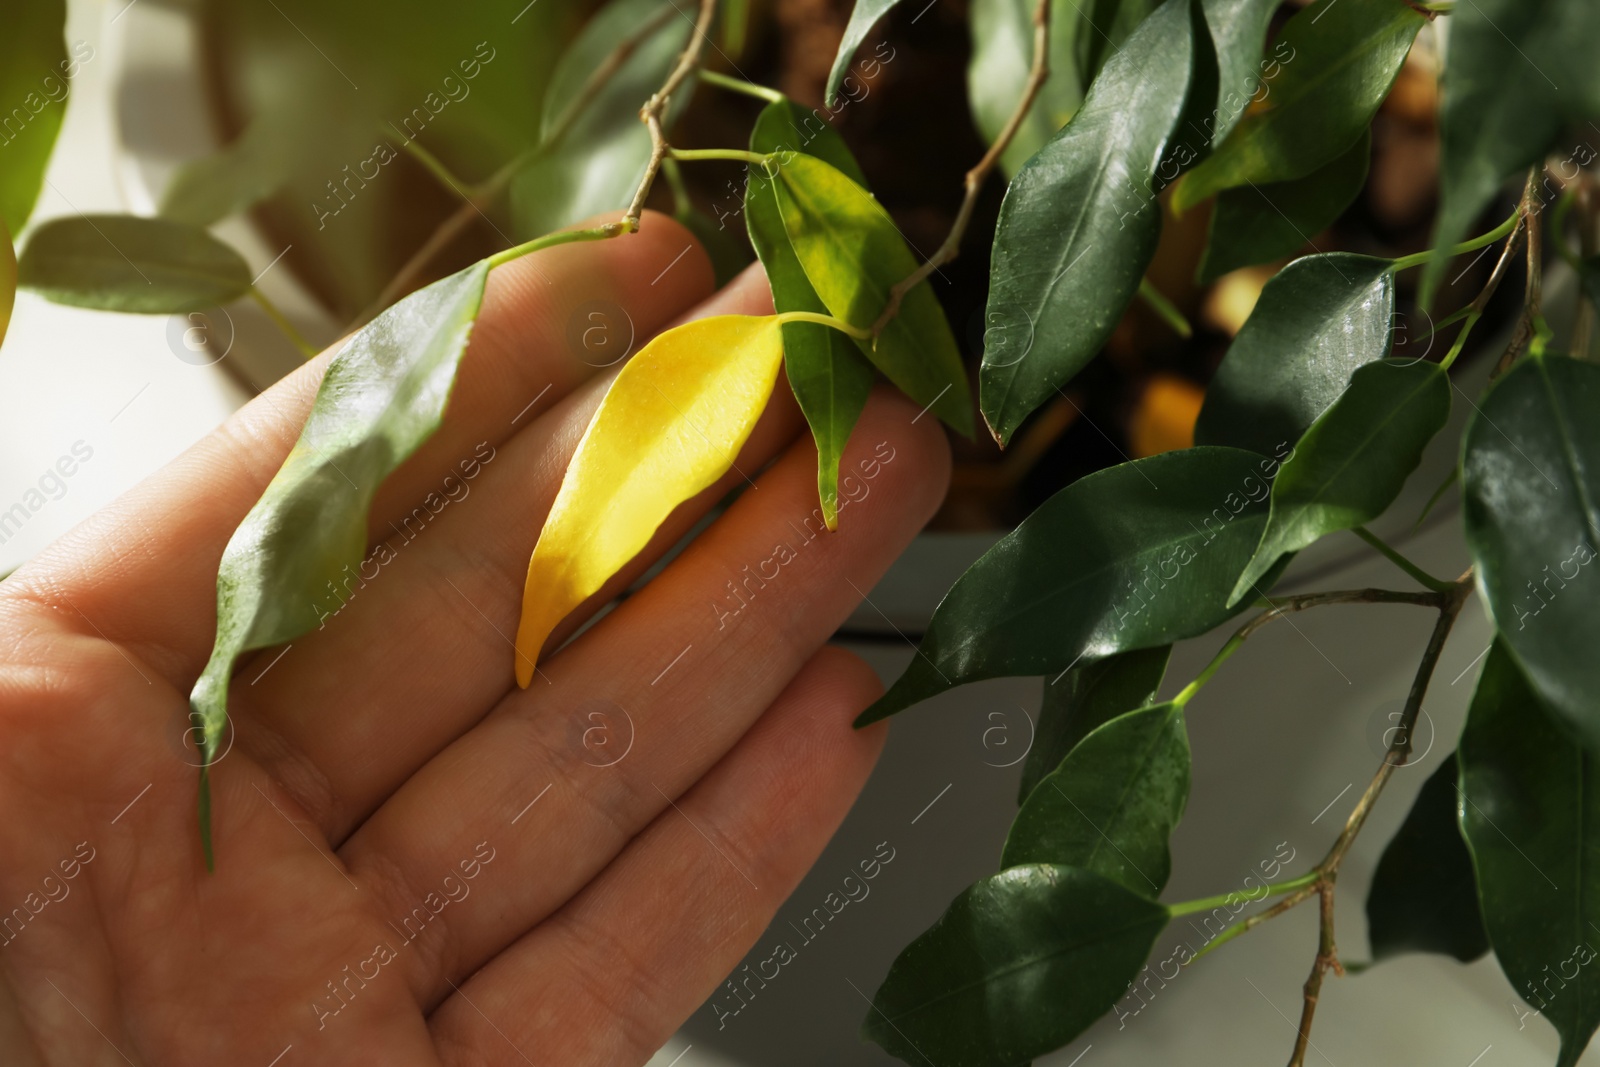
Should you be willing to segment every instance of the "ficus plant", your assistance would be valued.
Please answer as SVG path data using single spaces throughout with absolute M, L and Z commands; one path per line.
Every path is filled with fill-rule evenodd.
M 1332 919 L 1341 864 L 1399 766 L 1452 626 L 1475 595 L 1497 628 L 1455 753 L 1432 775 L 1380 865 L 1367 903 L 1374 959 L 1420 949 L 1470 960 L 1492 950 L 1516 992 L 1560 1033 L 1559 1065 L 1575 1064 L 1600 1022 L 1600 980 L 1589 933 L 1600 930 L 1600 812 L 1600 621 L 1588 578 L 1600 544 L 1600 369 L 1593 360 L 1600 232 L 1591 120 L 1600 119 L 1600 8 L 1590 0 L 1226 0 L 972 0 L 968 100 L 988 150 L 971 165 L 948 238 L 926 259 L 912 252 L 845 143 L 815 109 L 707 65 L 713 34 L 735 53 L 750 11 L 703 0 L 692 18 L 663 0 L 609 0 L 566 47 L 546 83 L 533 137 L 479 183 L 463 183 L 414 139 L 404 150 L 464 201 L 338 344 L 296 447 L 231 539 L 219 567 L 215 648 L 190 697 L 201 759 L 197 829 L 207 864 L 228 862 L 210 839 L 210 786 L 239 657 L 317 629 L 328 590 L 365 555 L 372 494 L 439 426 L 492 269 L 563 242 L 629 239 L 659 177 L 704 160 L 743 165 L 739 210 L 712 222 L 679 198 L 679 215 L 724 254 L 737 218 L 767 273 L 776 314 L 706 318 L 660 333 L 621 367 L 581 441 L 529 560 L 512 669 L 526 687 L 558 623 L 627 564 L 677 506 L 719 480 L 784 379 L 815 437 L 819 508 L 829 529 L 839 524 L 839 456 L 880 376 L 962 436 L 986 431 L 1003 447 L 1098 355 L 1136 300 L 1184 332 L 1187 322 L 1146 276 L 1165 226 L 1191 210 L 1211 213 L 1200 279 L 1268 263 L 1275 269 L 1213 375 L 1187 446 L 1109 466 L 1057 491 L 971 567 L 944 596 L 906 672 L 858 720 L 864 726 L 970 681 L 1042 675 L 1044 700 L 998 872 L 969 887 L 895 962 L 873 999 L 863 1033 L 906 1063 L 1008 1067 L 1060 1048 L 1112 1009 L 1175 917 L 1227 915 L 1205 953 L 1304 902 L 1322 915 L 1290 1063 L 1303 1064 L 1324 976 L 1343 972 Z M 1316 865 L 1250 892 L 1163 903 L 1169 845 L 1190 791 L 1186 710 L 1196 694 L 1260 627 L 1300 610 L 1367 603 L 1413 605 L 1436 619 L 1386 754 Z M 268 195 L 282 176 L 256 165 L 258 129 L 180 173 L 160 216 L 68 216 L 27 227 L 60 114 L 22 130 L 0 172 L 0 223 L 26 243 L 0 263 L 0 326 L 17 285 L 64 304 L 171 315 L 250 296 L 289 326 L 254 285 L 247 261 L 206 227 Z M 1354 201 L 1367 179 L 1374 119 L 1422 32 L 1446 40 L 1438 106 L 1441 153 L 1434 248 L 1395 258 L 1304 248 Z M 1432 576 L 1367 529 L 1391 509 L 1458 402 L 1472 409 L 1445 492 L 1458 491 L 1470 569 Z M 981 363 L 973 376 L 928 279 L 959 253 L 981 191 L 1006 185 L 991 249 Z M 1274 593 L 1295 553 L 1346 531 L 1394 564 L 1396 587 Z M 1397 288 L 1410 271 L 1424 309 L 1439 304 L 1448 263 L 1469 252 L 1493 257 L 1482 291 L 1431 320 L 1450 345 L 1421 359 L 1395 355 Z M 62 0 L 29 0 L 0 42 L 0 85 L 29 85 L 39 69 L 67 71 Z M 760 99 L 747 142 L 720 148 L 675 148 L 670 135 L 697 85 Z M 505 197 L 535 234 L 418 288 L 462 222 Z M 1479 396 L 1452 375 L 1505 276 L 1516 267 L 1525 277 L 1514 333 Z M 857 0 L 826 86 L 831 103 L 896 0 Z M 1244 615 L 1203 672 L 1160 702 L 1170 649 Z M 1577 276 L 1571 330 L 1552 330 L 1542 305 L 1546 247 Z M 1587 952 L 1556 991 L 1548 968 Z

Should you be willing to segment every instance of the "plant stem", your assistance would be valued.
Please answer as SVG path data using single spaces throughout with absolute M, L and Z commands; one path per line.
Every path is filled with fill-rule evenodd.
M 1522 205 L 1505 221 L 1489 232 L 1452 247 L 1445 254 L 1452 257 L 1476 250 L 1490 244 L 1510 234 L 1517 226 L 1523 215 Z M 1436 250 L 1427 250 L 1395 259 L 1389 269 L 1393 274 L 1426 263 L 1436 254 Z
M 662 118 L 674 92 L 697 66 L 716 11 L 717 0 L 700 0 L 699 10 L 693 31 L 674 68 L 660 89 L 647 100 L 640 112 L 651 137 L 651 152 L 644 173 L 623 219 L 630 232 L 638 229 L 643 205 L 669 148 L 664 132 Z
M 597 96 L 600 89 L 621 67 L 642 43 L 679 15 L 676 5 L 668 4 L 622 40 L 589 75 L 578 92 L 549 129 L 540 130 L 540 148 L 545 149 L 558 143 L 566 134 L 584 108 Z
M 1434 577 L 1371 532 L 1364 525 L 1353 528 L 1355 534 L 1423 586 L 1435 592 L 1442 593 L 1452 591 L 1455 583 Z
M 260 289 L 253 286 L 249 291 L 251 296 L 286 337 L 290 340 L 307 360 L 316 356 L 319 350 L 307 341 L 280 310 L 270 301 Z
M 1193 336 L 1192 326 L 1183 315 L 1146 277 L 1140 283 L 1138 294 L 1152 310 L 1156 312 L 1180 338 L 1188 339 Z
M 667 158 L 683 161 L 737 161 L 766 168 L 773 159 L 773 154 L 763 154 L 737 149 L 678 149 L 669 147 Z
M 628 219 L 587 229 L 558 231 L 507 249 L 490 257 L 486 261 L 490 270 L 536 251 L 563 244 L 584 241 L 608 239 L 633 231 Z
M 777 90 L 762 86 L 741 78 L 736 78 L 702 69 L 697 72 L 698 78 L 707 84 L 772 102 L 779 102 L 785 99 L 784 94 Z
M 965 193 L 956 217 L 944 241 L 922 265 L 891 288 L 886 304 L 870 332 L 875 338 L 896 315 L 906 294 L 930 276 L 939 266 L 956 258 L 962 237 L 969 223 L 984 181 L 997 163 L 1020 127 L 1050 72 L 1048 58 L 1051 11 L 1051 0 L 1037 0 L 1033 15 L 1034 33 L 1032 63 L 1022 95 L 1003 128 L 982 158 L 964 176 Z
M 1282 882 L 1265 884 L 1266 894 L 1257 897 L 1253 892 L 1235 891 L 1225 894 L 1176 903 L 1168 906 L 1169 916 L 1177 918 L 1234 904 L 1242 900 L 1251 902 L 1286 893 L 1315 884 L 1321 876 L 1320 871 L 1314 870 L 1302 876 Z
M 1542 166 L 1535 166 L 1529 171 L 1519 209 L 1528 221 L 1527 236 L 1528 271 L 1525 283 L 1524 308 L 1511 342 L 1491 373 L 1488 380 L 1494 381 L 1523 355 L 1536 334 L 1535 317 L 1538 313 L 1541 293 L 1542 229 L 1536 220 L 1542 207 L 1537 181 L 1543 172 Z
M 780 323 L 797 322 L 815 323 L 833 328 L 859 340 L 867 340 L 872 336 L 869 329 L 856 327 L 842 320 L 824 314 L 800 311 L 792 311 L 775 316 Z
M 1261 924 L 1291 909 L 1317 893 L 1316 884 L 1321 872 L 1313 870 L 1304 880 L 1309 882 L 1287 897 L 1265 910 L 1258 912 L 1227 928 L 1187 961 L 1185 965 L 1191 964 L 1208 953 Z
M 401 148 L 420 164 L 443 186 L 464 200 L 469 199 L 473 187 L 469 184 L 461 181 L 430 151 L 413 139 L 407 139 Z

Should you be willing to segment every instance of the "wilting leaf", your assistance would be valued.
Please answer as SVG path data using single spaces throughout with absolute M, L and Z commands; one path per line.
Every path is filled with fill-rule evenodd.
M 1217 198 L 1212 214 L 1207 247 L 1198 272 L 1198 282 L 1205 284 L 1230 271 L 1288 256 L 1314 240 L 1316 234 L 1335 221 L 1356 198 L 1367 181 L 1370 158 L 1370 132 L 1364 132 L 1351 149 L 1305 177 L 1286 182 L 1224 190 Z
M 1147 898 L 1158 897 L 1170 874 L 1169 838 L 1182 816 L 1190 786 L 1190 754 L 1182 704 L 1168 703 L 1123 713 L 1094 730 L 1080 742 L 1026 800 L 1009 830 L 1002 857 L 1003 868 L 1032 863 L 1064 864 L 1094 871 Z
M 1214 375 L 1194 430 L 1196 444 L 1232 445 L 1281 459 L 1314 421 L 1343 393 L 1354 371 L 1362 365 L 1387 356 L 1391 348 L 1395 290 L 1390 261 L 1340 252 L 1296 259 L 1266 284 L 1254 309 Z
M 1391 0 L 1320 0 L 1296 14 L 1285 26 L 1280 40 L 1293 54 L 1282 61 L 1278 76 L 1268 82 L 1265 101 L 1250 112 L 1209 158 L 1188 174 L 1173 193 L 1172 206 L 1180 212 L 1223 190 L 1249 184 L 1266 185 L 1304 177 L 1346 152 L 1365 130 L 1393 82 L 1425 17 L 1409 5 Z
M 595 214 L 628 206 L 650 155 L 650 136 L 639 115 L 641 105 L 665 80 L 693 29 L 693 18 L 674 10 L 669 0 L 612 0 L 591 19 L 559 61 L 544 99 L 539 156 L 519 172 L 510 191 L 518 237 L 530 238 L 562 228 Z M 603 84 L 590 88 L 590 76 L 617 50 L 620 43 L 654 26 Z M 669 122 L 687 106 L 693 86 L 692 80 L 674 94 L 668 117 Z
M 1465 963 L 1482 956 L 1490 948 L 1479 905 L 1472 859 L 1462 835 L 1459 819 L 1458 760 L 1452 752 L 1424 785 L 1404 823 L 1387 845 L 1375 872 L 1366 905 L 1369 939 L 1375 961 L 1411 952 L 1445 953 Z
M 1313 423 L 1280 468 L 1272 487 L 1270 516 L 1259 546 L 1232 593 L 1232 602 L 1259 592 L 1258 582 L 1283 554 L 1296 552 L 1328 533 L 1355 528 L 1377 518 L 1399 495 L 1409 475 L 1420 463 L 1424 449 L 1448 420 L 1452 389 L 1446 372 L 1438 363 L 1383 360 L 1357 368 L 1346 391 Z
M 1278 73 L 1280 48 L 1276 48 L 1273 58 L 1263 59 L 1263 46 L 1267 29 L 1280 0 L 1202 0 L 1201 5 L 1212 41 L 1218 76 L 1213 112 L 1201 119 L 1201 129 L 1182 128 L 1176 138 L 1186 142 L 1191 133 L 1199 133 L 1201 142 L 1208 140 L 1211 147 L 1220 144 L 1243 116 L 1249 104 L 1262 90 L 1263 83 Z
M 7 7 L 5 31 L 0 33 L 0 117 L 6 120 L 0 127 L 0 220 L 11 234 L 20 234 L 32 211 L 45 176 L 46 168 L 64 115 L 69 88 L 68 74 L 95 55 L 87 44 L 76 45 L 69 61 L 63 34 L 66 11 L 65 0 L 30 0 Z
M 1020 169 L 1003 199 L 992 256 L 979 405 L 992 432 L 1003 445 L 1032 411 L 1049 399 L 1100 350 L 1138 288 L 1159 237 L 1161 209 L 1152 183 L 1184 103 L 1193 61 L 1195 18 L 1188 0 L 1166 0 L 1109 60 L 1077 115 Z
M 774 184 L 785 228 L 795 253 L 815 291 L 832 315 L 860 329 L 872 326 L 887 303 L 891 287 L 919 266 L 889 215 L 868 192 L 841 171 L 812 156 L 799 154 L 782 159 Z M 897 315 L 889 321 L 876 342 L 857 340 L 861 352 L 915 402 L 928 406 L 938 417 L 965 435 L 973 431 L 970 391 L 957 346 L 942 309 L 926 281 L 907 292 Z
M 287 179 L 292 164 L 304 165 L 297 148 L 305 141 L 304 134 L 292 131 L 285 122 L 255 121 L 236 139 L 216 152 L 180 167 L 164 191 L 160 208 L 161 217 L 203 227 L 245 210 L 276 192 Z
M 1083 660 L 1162 645 L 1202 634 L 1236 614 L 1225 602 L 1260 537 L 1268 512 L 1268 472 L 1276 462 L 1235 448 L 1201 447 L 1161 454 L 1090 474 L 1055 494 L 967 570 L 937 607 L 916 657 L 888 692 L 858 718 L 857 725 L 873 722 L 958 685 L 991 677 L 1057 673 Z
M 1046 678 L 1034 741 L 1024 763 L 1017 803 L 1022 804 L 1046 775 L 1050 774 L 1084 737 L 1102 724 L 1131 709 L 1144 706 L 1152 700 L 1162 680 L 1171 650 L 1169 645 L 1116 655 L 1075 667 L 1054 678 Z
M 112 311 L 163 314 L 195 311 L 232 301 L 250 290 L 252 277 L 246 261 L 235 251 L 200 228 L 162 219 L 121 215 L 75 216 L 50 220 L 35 229 L 19 260 L 19 284 L 59 303 Z
M 878 990 L 863 1027 L 864 1035 L 907 1063 L 953 1067 L 1011 1067 L 1066 1044 L 1111 1008 L 1139 971 L 1168 918 L 1166 909 L 1094 873 L 1066 866 L 1043 864 L 1010 868 L 974 884 L 955 899 L 937 923 L 901 952 Z
M 841 40 L 826 83 L 825 101 L 830 108 L 836 106 L 841 85 L 849 72 L 853 57 L 879 20 L 897 5 L 901 0 L 856 0 Z
M 771 396 L 783 353 L 779 318 L 729 315 L 696 320 L 659 334 L 629 361 L 614 380 L 576 450 L 529 562 L 517 640 L 516 672 L 519 685 L 526 687 L 531 681 L 542 646 L 557 624 L 646 546 L 659 526 L 677 506 L 716 482 L 730 468 Z
M 1560 177 L 1570 178 L 1597 158 L 1586 128 L 1567 145 L 1560 140 L 1566 123 L 1586 121 L 1600 111 L 1600 68 L 1594 61 L 1594 42 L 1600 39 L 1600 6 L 1589 0 L 1473 0 L 1451 10 L 1448 57 L 1440 80 L 1441 200 L 1435 231 L 1435 248 L 1445 249 L 1461 240 L 1506 179 L 1534 164 L 1553 148 L 1566 159 L 1559 167 Z M 1429 304 L 1449 258 L 1440 254 L 1426 266 L 1420 286 L 1421 303 Z
M 1592 744 L 1600 743 L 1600 657 L 1594 653 L 1600 626 L 1600 462 L 1600 367 L 1558 355 L 1524 359 L 1502 378 L 1483 401 L 1466 431 L 1462 461 L 1463 508 L 1468 542 L 1477 566 L 1478 580 L 1502 638 L 1543 700 Z
M 974 0 L 970 8 L 972 55 L 967 72 L 968 97 L 977 127 L 986 144 L 993 144 L 1015 110 L 1024 92 L 1033 59 L 1035 0 Z M 1071 0 L 1052 0 L 1048 77 L 1000 160 L 1000 169 L 1010 177 L 1075 113 L 1083 98 L 1075 59 L 1078 13 Z
M 1600 946 L 1600 879 L 1592 860 L 1600 845 L 1600 772 L 1594 754 L 1570 736 L 1529 687 L 1503 642 L 1497 642 L 1484 664 L 1461 741 L 1461 823 L 1473 860 L 1484 922 L 1497 959 L 1515 991 L 1549 1021 L 1562 1037 L 1557 1067 L 1574 1067 L 1600 1020 L 1600 968 L 1594 965 Z
M 0 344 L 4 340 L 12 313 L 17 285 L 17 263 L 12 242 L 3 222 L 0 222 Z
M 202 732 L 200 750 L 206 764 L 214 758 L 227 721 L 227 693 L 234 666 L 242 653 L 288 641 L 319 626 L 322 619 L 341 606 L 331 591 L 366 553 L 368 510 L 380 483 L 437 429 L 480 304 L 488 268 L 481 262 L 405 297 L 351 337 L 330 363 L 300 437 L 271 483 L 234 533 L 223 554 L 218 575 L 217 634 L 211 657 L 190 695 L 191 711 Z M 202 792 L 202 829 L 208 835 L 207 798 Z
M 831 530 L 837 527 L 838 466 L 851 431 L 864 406 L 874 380 L 873 370 L 848 336 L 827 326 L 793 321 L 782 326 L 785 364 L 791 387 L 811 429 L 817 447 L 819 496 L 826 524 Z M 763 174 L 751 172 L 746 188 L 745 207 L 749 237 L 766 271 L 776 311 L 828 312 L 812 287 L 786 233 L 773 182 Z M 759 115 L 751 136 L 751 151 L 762 153 L 802 151 L 822 159 L 864 188 L 865 180 L 843 140 L 813 113 L 785 100 L 769 104 Z

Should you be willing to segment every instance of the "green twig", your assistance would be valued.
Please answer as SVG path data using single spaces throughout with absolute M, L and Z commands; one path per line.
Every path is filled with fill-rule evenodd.
M 1243 892 L 1239 891 L 1167 905 L 1170 917 L 1177 918 L 1222 907 L 1230 907 L 1241 902 L 1253 902 L 1313 885 L 1321 876 L 1319 871 L 1314 870 L 1302 876 L 1282 882 L 1265 884 L 1266 894 L 1257 895 L 1254 891 Z
M 268 299 L 260 289 L 252 286 L 249 292 L 251 296 L 286 337 L 290 340 L 307 360 L 316 356 L 320 350 L 307 341 L 280 310 Z
M 1351 531 L 1423 586 L 1435 592 L 1448 592 L 1454 588 L 1454 583 L 1434 577 L 1363 526 L 1358 526 Z
M 736 149 L 684 149 L 668 148 L 668 158 L 684 161 L 711 161 L 715 160 L 738 161 L 761 167 L 765 169 L 774 158 L 773 154 L 764 154 Z
M 1508 235 L 1515 229 L 1522 217 L 1522 205 L 1506 220 L 1493 230 L 1448 249 L 1445 254 L 1452 257 L 1473 251 L 1495 242 Z M 1435 256 L 1435 250 L 1427 250 L 1395 259 L 1388 270 L 1393 273 L 1425 264 Z
M 698 71 L 698 78 L 707 84 L 772 102 L 779 102 L 785 99 L 784 94 L 776 90 L 739 78 L 731 77 L 718 73 L 702 69 Z
M 563 244 L 584 241 L 608 239 L 633 231 L 634 227 L 627 218 L 621 221 L 587 229 L 558 231 L 510 248 L 489 257 L 486 261 L 490 269 L 497 267 L 537 251 Z
M 854 338 L 867 341 L 871 336 L 870 329 L 856 327 L 838 318 L 818 313 L 799 311 L 792 311 L 776 315 L 779 323 L 796 322 L 814 323 L 827 326 L 840 331 Z
M 1138 292 L 1139 297 L 1176 333 L 1183 339 L 1190 339 L 1193 335 L 1192 326 L 1179 310 L 1146 278 L 1141 280 Z

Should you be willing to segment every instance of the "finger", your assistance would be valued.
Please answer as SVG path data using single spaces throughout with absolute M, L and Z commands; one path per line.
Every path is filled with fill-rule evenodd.
M 185 690 L 207 659 L 213 640 L 217 569 L 225 543 L 278 469 L 299 433 L 333 351 L 328 351 L 265 392 L 170 464 L 82 524 L 6 581 L 6 594 L 36 599 L 56 609 L 74 626 L 123 645 Z M 385 529 L 390 515 L 426 494 L 480 440 L 498 441 L 516 431 L 511 419 L 548 384 L 549 389 L 521 421 L 549 407 L 592 370 L 563 339 L 568 318 L 587 301 L 609 302 L 631 318 L 640 341 L 711 291 L 709 262 L 682 226 L 664 216 L 652 215 L 636 236 L 558 246 L 507 264 L 492 272 L 480 316 L 441 430 L 388 480 L 373 506 L 374 529 Z
M 507 1043 L 538 1052 L 546 1063 L 642 1065 L 712 992 L 750 948 L 820 853 L 855 800 L 879 753 L 885 733 L 851 730 L 849 720 L 882 691 L 876 676 L 860 659 L 842 650 L 824 649 L 813 658 L 727 757 L 661 815 L 577 897 L 479 971 L 435 1011 L 429 1025 L 446 1066 L 501 1062 Z M 870 883 L 852 872 L 854 894 L 870 892 Z
M 594 380 L 490 455 L 475 480 L 458 482 L 467 493 L 434 515 L 422 508 L 353 574 L 343 595 L 329 594 L 322 628 L 284 650 L 266 650 L 244 668 L 234 689 L 233 714 L 240 745 L 265 764 L 336 843 L 417 769 L 487 713 L 514 685 L 514 635 L 529 555 L 575 448 L 609 382 Z M 552 648 L 630 584 L 732 489 L 745 484 L 745 472 L 758 472 L 803 426 L 787 390 L 780 390 L 725 478 L 675 510 L 642 553 L 552 634 Z M 770 297 L 763 274 L 755 268 L 691 314 L 770 313 Z
M 900 395 L 881 389 L 869 402 L 845 455 L 849 471 L 838 533 L 826 533 L 816 501 L 815 452 L 808 440 L 798 442 L 654 580 L 544 663 L 550 684 L 511 693 L 487 719 L 432 760 L 354 834 L 341 851 L 352 870 L 397 909 L 451 860 L 462 836 L 494 827 L 507 843 L 499 869 L 505 886 L 492 908 L 463 908 L 447 917 L 408 974 L 424 1004 L 449 991 L 448 982 L 468 973 L 567 900 L 675 797 L 722 757 L 844 619 L 935 510 L 947 483 L 949 457 L 942 431 Z M 616 743 L 610 748 L 593 744 L 608 728 Z M 745 589 L 743 605 L 730 590 Z

